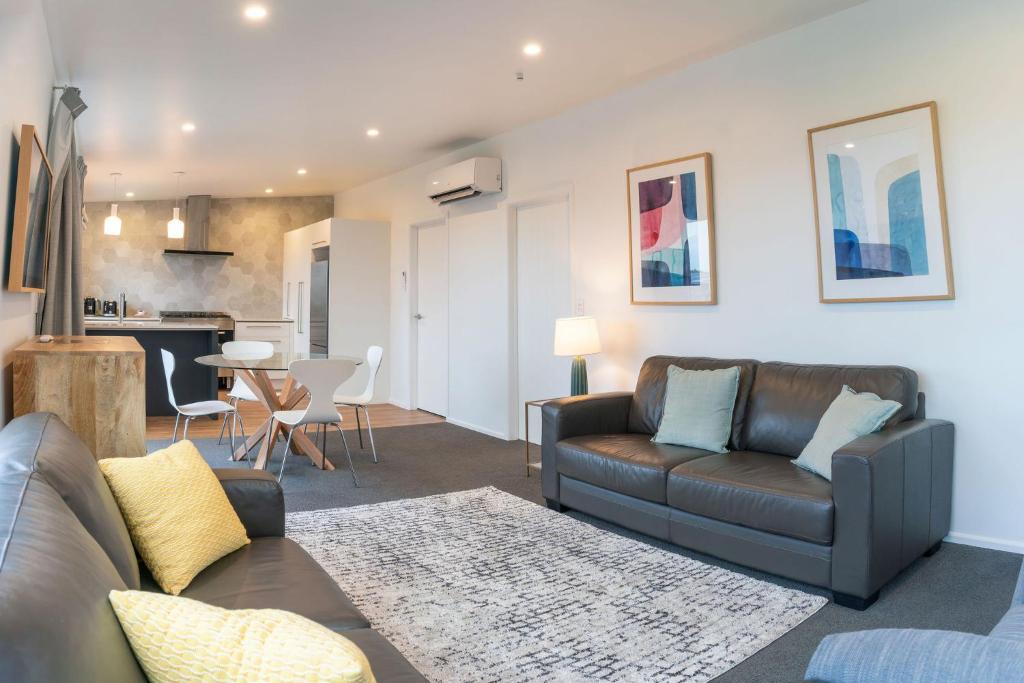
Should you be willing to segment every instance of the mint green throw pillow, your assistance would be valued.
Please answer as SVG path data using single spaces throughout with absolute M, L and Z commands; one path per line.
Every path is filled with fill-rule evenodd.
M 657 433 L 651 440 L 656 443 L 686 446 L 722 453 L 728 452 L 726 446 L 731 433 L 733 412 L 738 389 L 740 371 L 738 367 L 712 370 L 687 370 L 670 365 L 667 370 L 667 380 L 663 416 Z
M 840 393 L 833 401 L 822 417 L 812 438 L 793 464 L 813 472 L 831 481 L 832 457 L 833 453 L 857 438 L 877 431 L 903 406 L 899 402 L 882 399 L 871 392 L 857 393 L 845 384 Z

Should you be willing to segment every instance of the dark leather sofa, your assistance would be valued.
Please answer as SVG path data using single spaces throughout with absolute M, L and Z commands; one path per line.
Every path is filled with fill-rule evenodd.
M 112 495 L 87 447 L 55 416 L 39 413 L 15 419 L 0 434 L 0 679 L 14 681 L 96 681 L 146 681 L 106 597 L 111 589 L 155 590 L 155 584 L 137 560 L 128 533 Z M 345 635 L 365 651 L 378 681 L 390 683 L 421 682 L 425 680 L 383 636 L 376 632 L 340 588 L 304 550 L 284 536 L 284 508 L 282 491 L 274 478 L 266 472 L 245 470 L 215 470 L 253 543 L 217 561 L 199 575 L 181 595 L 226 608 L 278 608 L 298 613 Z
M 920 556 L 934 554 L 950 527 L 954 426 L 946 421 L 925 419 L 924 395 L 918 393 L 917 373 L 902 367 L 800 365 L 774 362 L 655 356 L 643 363 L 635 392 L 596 394 L 550 401 L 543 406 L 542 489 L 550 507 L 557 510 L 574 509 L 666 541 L 740 564 L 831 590 L 836 603 L 863 610 L 877 599 L 881 587 Z M 739 366 L 740 378 L 728 454 L 650 442 L 661 420 L 668 365 L 697 370 Z M 878 432 L 856 440 L 834 452 L 832 482 L 791 464 L 813 435 L 819 420 L 843 385 L 901 402 L 903 408 Z

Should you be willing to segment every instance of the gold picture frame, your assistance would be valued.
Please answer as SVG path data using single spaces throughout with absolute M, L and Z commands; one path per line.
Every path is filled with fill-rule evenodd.
M 818 291 L 820 303 L 848 303 L 953 300 L 955 295 L 936 102 L 930 101 L 808 129 L 807 134 L 813 198 L 818 275 Z M 890 201 L 897 182 L 914 179 L 917 204 L 897 203 L 896 215 Z M 857 156 L 862 144 L 870 149 L 874 186 L 864 183 Z M 858 220 L 847 217 L 850 193 L 858 203 L 855 207 L 864 218 L 860 235 L 851 226 Z M 830 241 L 822 233 L 822 219 L 826 208 L 830 210 L 833 230 Z M 893 217 L 901 232 L 898 243 L 893 242 Z M 878 242 L 861 244 L 859 237 L 873 234 Z M 879 190 L 888 188 L 883 208 Z M 889 157 L 878 158 L 880 148 L 888 151 Z M 875 201 L 870 207 L 859 191 Z M 883 227 L 889 228 L 889 235 L 879 238 Z M 847 186 L 846 170 L 855 178 Z M 870 208 L 874 210 L 874 224 L 869 223 Z M 826 169 L 818 168 L 824 159 Z
M 704 152 L 631 168 L 626 171 L 629 252 L 630 303 L 634 305 L 717 305 L 717 277 L 711 153 Z M 666 207 L 679 200 L 678 224 L 667 221 L 671 239 L 678 237 L 680 248 L 668 246 L 655 252 L 651 247 L 660 243 L 644 245 L 644 240 L 651 238 L 643 233 L 641 213 L 645 213 L 641 184 L 656 182 L 664 189 L 664 182 L 673 186 L 668 197 L 662 192 Z M 649 253 L 678 252 L 683 258 L 684 272 L 654 258 L 644 258 L 644 250 Z M 691 241 L 695 243 L 692 251 L 697 260 L 697 269 L 691 269 Z M 667 225 L 659 215 L 661 226 Z
M 45 282 L 49 244 L 48 226 L 49 213 L 52 203 L 53 173 L 42 143 L 33 124 L 24 124 L 21 128 L 20 147 L 15 192 L 8 281 L 8 290 L 12 292 L 24 292 L 41 293 L 45 292 Z M 37 179 L 46 179 L 46 188 L 39 187 Z M 38 178 L 33 178 L 33 167 Z

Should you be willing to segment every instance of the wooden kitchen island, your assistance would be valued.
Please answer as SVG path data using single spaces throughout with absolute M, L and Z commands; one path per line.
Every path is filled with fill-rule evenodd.
M 13 364 L 14 416 L 41 411 L 55 413 L 86 443 L 97 458 L 142 456 L 146 454 L 145 433 L 146 362 L 143 347 L 131 336 L 56 336 L 52 342 L 41 343 L 36 336 L 15 349 Z

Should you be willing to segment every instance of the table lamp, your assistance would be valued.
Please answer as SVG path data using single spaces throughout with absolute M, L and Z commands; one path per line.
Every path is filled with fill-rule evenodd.
M 600 353 L 601 349 L 596 320 L 589 316 L 573 317 L 556 319 L 555 325 L 554 354 L 558 356 L 570 356 L 574 358 L 571 371 L 571 395 L 575 396 L 589 393 L 585 355 Z

